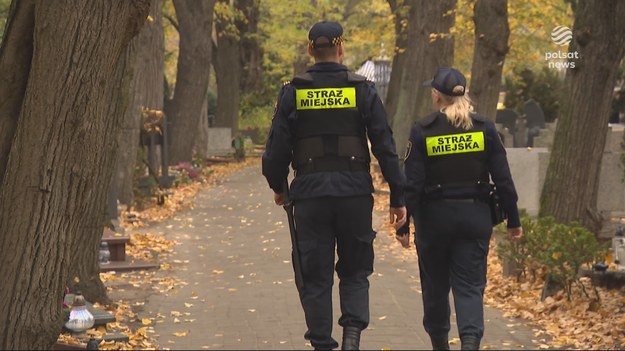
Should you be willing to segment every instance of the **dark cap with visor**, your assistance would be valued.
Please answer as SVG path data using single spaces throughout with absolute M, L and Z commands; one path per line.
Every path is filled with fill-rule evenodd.
M 335 22 L 322 21 L 317 23 L 310 29 L 308 37 L 309 39 L 309 44 L 314 48 L 324 48 L 336 46 L 344 41 L 343 34 L 343 28 L 339 23 Z
M 424 82 L 423 85 L 432 87 L 444 94 L 450 96 L 462 96 L 465 94 L 466 86 L 466 79 L 464 75 L 456 69 L 449 67 L 444 67 L 438 69 L 433 79 Z

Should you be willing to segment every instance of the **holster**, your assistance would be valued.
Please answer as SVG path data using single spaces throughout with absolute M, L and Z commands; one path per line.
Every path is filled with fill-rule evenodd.
M 490 208 L 492 224 L 495 226 L 503 222 L 507 218 L 507 214 L 501 206 L 499 197 L 495 185 L 491 184 L 491 187 L 489 195 L 488 202 Z

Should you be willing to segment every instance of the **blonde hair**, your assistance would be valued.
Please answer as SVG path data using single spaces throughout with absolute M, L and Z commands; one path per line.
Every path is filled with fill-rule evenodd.
M 461 96 L 449 96 L 435 89 L 433 89 L 435 93 L 441 97 L 443 106 L 440 111 L 446 115 L 449 122 L 455 127 L 467 130 L 472 128 L 473 126 L 471 114 L 475 113 L 472 100 L 465 94 Z

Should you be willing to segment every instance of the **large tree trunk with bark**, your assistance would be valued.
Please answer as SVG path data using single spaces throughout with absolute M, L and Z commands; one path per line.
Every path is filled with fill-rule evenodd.
M 57 0 L 36 2 L 34 14 L 33 51 L 26 90 L 24 94 L 4 176 L 0 185 L 0 247 L 8 248 L 0 258 L 0 275 L 6 282 L 0 292 L 0 345 L 1 349 L 51 349 L 63 325 L 61 302 L 71 266 L 79 251 L 95 249 L 85 242 L 84 236 L 89 234 L 96 219 L 101 219 L 102 205 L 112 173 L 112 143 L 116 142 L 119 118 L 111 118 L 108 99 L 119 58 L 131 38 L 138 32 L 148 13 L 149 1 L 83 2 Z
M 410 39 L 406 48 L 405 66 L 401 69 L 403 73 L 400 78 L 399 89 L 396 95 L 397 104 L 392 117 L 395 140 L 398 150 L 404 150 L 408 139 L 408 132 L 413 122 L 423 117 L 432 110 L 431 101 L 431 88 L 422 86 L 424 81 L 432 78 L 438 68 L 444 66 L 451 66 L 453 59 L 453 39 L 449 33 L 455 18 L 453 11 L 456 5 L 456 0 L 443 0 L 439 1 L 417 0 L 410 8 L 408 15 L 408 35 Z
M 80 247 L 74 253 L 71 263 L 70 275 L 68 281 L 71 292 L 81 291 L 88 301 L 107 304 L 111 302 L 107 295 L 106 288 L 100 278 L 99 249 L 104 228 L 108 223 L 109 216 L 106 211 L 108 198 L 110 191 L 110 183 L 105 181 L 113 177 L 118 158 L 119 143 L 120 135 L 119 130 L 130 104 L 133 93 L 131 89 L 136 60 L 136 52 L 134 46 L 128 45 L 124 54 L 120 57 L 115 72 L 112 76 L 112 82 L 109 86 L 108 91 L 101 91 L 109 103 L 107 115 L 115 123 L 111 127 L 111 137 L 105 138 L 103 146 L 103 154 L 101 160 L 104 175 L 103 191 L 96 192 L 91 199 L 94 203 L 96 216 L 88 218 L 89 222 L 80 234 Z
M 215 122 L 216 127 L 230 127 L 234 136 L 238 130 L 241 94 L 258 91 L 262 86 L 261 74 L 262 52 L 256 38 L 259 12 L 259 1 L 220 0 L 221 6 L 230 6 L 234 16 L 216 15 L 215 20 L 216 43 L 214 47 L 213 58 L 217 81 L 217 108 Z
M 28 78 L 32 56 L 33 44 L 34 9 L 34 0 L 16 1 L 12 1 L 6 28 L 0 49 L 0 182 L 4 175 L 11 145 L 15 131 Z
M 163 110 L 164 92 L 163 80 L 164 70 L 164 38 L 162 20 L 161 0 L 151 0 L 150 7 L 150 18 L 145 24 L 138 36 L 133 39 L 130 44 L 137 49 L 134 77 L 131 88 L 130 104 L 126 111 L 123 121 L 119 141 L 119 151 L 117 171 L 118 198 L 120 203 L 132 206 L 134 199 L 134 172 L 138 162 L 137 157 L 142 119 L 141 108 L 147 108 L 153 110 Z
M 549 165 L 541 198 L 541 215 L 554 217 L 558 222 L 565 223 L 579 221 L 597 234 L 601 226 L 601 217 L 597 210 L 597 198 L 602 157 L 606 139 L 611 101 L 618 66 L 625 52 L 625 1 L 615 1 L 590 0 L 578 2 L 575 11 L 574 37 L 568 52 L 579 52 L 579 59 L 573 59 L 576 68 L 567 69 L 561 112 L 558 119 Z
M 203 104 L 206 99 L 211 60 L 211 38 L 213 18 L 213 11 L 216 0 L 189 1 L 185 0 L 173 0 L 178 20 L 180 40 L 176 84 L 170 112 L 167 117 L 171 123 L 170 154 L 170 164 L 176 164 L 183 161 L 191 161 L 197 128 Z
M 232 135 L 237 133 L 239 106 L 241 96 L 240 83 L 242 74 L 242 64 L 240 56 L 240 42 L 239 33 L 233 33 L 227 29 L 234 24 L 227 18 L 216 16 L 215 21 L 215 28 L 217 40 L 214 65 L 216 74 L 217 86 L 217 108 L 215 122 L 215 127 L 227 127 L 232 128 Z M 228 0 L 222 0 L 222 2 L 228 2 Z
M 474 12 L 475 34 L 475 46 L 471 74 L 471 81 L 469 89 L 470 96 L 475 104 L 477 112 L 495 122 L 495 120 L 501 82 L 501 78 L 504 60 L 509 48 L 508 46 L 509 30 L 507 14 L 507 0 L 476 0 Z
M 388 117 L 389 123 L 393 125 L 393 119 L 397 110 L 398 99 L 400 90 L 401 77 L 404 73 L 404 70 L 410 67 L 406 51 L 409 44 L 408 37 L 408 27 L 411 5 L 404 0 L 387 0 L 394 16 L 395 36 L 395 43 L 391 74 L 386 97 L 384 102 Z
M 235 6 L 245 17 L 245 21 L 237 21 L 237 26 L 241 34 L 240 47 L 240 53 L 243 73 L 240 82 L 241 91 L 244 93 L 257 92 L 263 88 L 262 73 L 262 67 L 263 51 L 260 45 L 259 40 L 258 24 L 260 19 L 260 0 L 236 0 Z

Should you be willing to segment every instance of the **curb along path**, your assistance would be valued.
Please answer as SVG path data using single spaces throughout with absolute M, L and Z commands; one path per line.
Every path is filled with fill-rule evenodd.
M 178 243 L 167 261 L 172 266 L 171 270 L 158 272 L 157 276 L 173 276 L 182 282 L 168 292 L 149 296 L 137 318 L 154 318 L 154 336 L 161 348 L 180 349 L 312 349 L 303 338 L 306 327 L 294 283 L 290 255 L 291 246 L 285 211 L 273 203 L 273 195 L 261 174 L 260 167 L 257 163 L 228 176 L 219 184 L 199 192 L 195 200 L 194 208 L 178 213 L 177 218 L 135 232 L 157 232 Z M 375 245 L 376 252 L 375 271 L 370 280 L 371 324 L 362 334 L 361 349 L 430 349 L 429 339 L 422 326 L 422 307 L 416 254 L 402 249 L 387 232 L 377 229 L 386 217 L 386 212 L 374 215 L 374 229 L 379 230 Z M 499 311 L 486 307 L 486 334 L 481 348 L 500 349 L 534 349 L 532 328 L 522 325 L 521 321 L 504 318 Z M 335 278 L 334 297 L 335 321 L 340 317 L 338 306 L 338 279 Z M 335 324 L 334 337 L 340 343 L 342 329 Z M 457 338 L 456 326 L 453 321 L 450 339 Z M 451 349 L 460 349 L 459 343 L 452 343 Z

